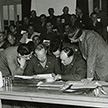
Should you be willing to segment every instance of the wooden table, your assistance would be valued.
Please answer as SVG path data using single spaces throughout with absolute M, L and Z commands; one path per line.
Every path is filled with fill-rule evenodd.
M 70 93 L 63 93 L 58 91 L 46 90 L 48 91 L 44 90 L 37 90 L 37 88 L 35 87 L 13 87 L 12 90 L 8 91 L 7 92 L 4 88 L 0 88 L 0 104 L 0 108 L 2 108 L 2 102 L 1 100 L 5 99 L 8 100 L 14 100 L 21 101 L 34 102 L 47 103 L 52 104 L 69 105 L 84 106 L 95 107 L 108 108 L 108 97 L 106 96 L 107 97 L 101 96 L 103 97 L 88 96 L 78 95 L 74 95 Z

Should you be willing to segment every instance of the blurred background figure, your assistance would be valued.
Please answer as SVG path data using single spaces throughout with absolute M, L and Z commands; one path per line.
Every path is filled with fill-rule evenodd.
M 39 16 L 38 18 L 35 10 L 32 10 L 30 13 L 30 24 L 32 24 L 34 28 L 34 31 L 38 32 L 38 29 L 37 29 L 39 26 L 41 22 L 40 23 Z
M 56 20 L 56 16 L 54 14 L 54 8 L 49 8 L 48 11 L 49 17 L 48 15 L 47 20 L 52 22 L 53 25 L 55 25 Z
M 21 33 L 18 32 L 16 26 L 17 25 L 11 24 L 9 27 L 10 32 L 16 39 L 16 45 L 19 45 L 21 43 L 19 42 L 22 36 Z
M 0 35 L 0 51 L 1 51 L 9 47 L 10 45 L 8 41 L 7 42 L 5 32 L 2 32 L 1 30 Z
M 92 12 L 90 16 L 91 18 L 91 23 L 93 27 L 93 31 L 94 30 L 98 33 L 103 37 L 103 26 L 102 21 L 101 23 L 98 19 L 98 14 L 96 12 Z
M 76 13 L 78 20 L 83 28 L 84 29 L 92 29 L 92 24 L 91 26 L 89 15 L 88 15 L 82 12 L 84 11 L 79 7 L 77 7 L 75 11 L 76 11 Z
M 70 23 L 70 19 L 69 8 L 68 6 L 65 6 L 62 11 L 63 11 L 63 14 L 61 16 L 61 20 L 63 24 L 68 23 Z
M 10 32 L 7 36 L 7 41 L 9 42 L 10 46 L 17 46 L 16 43 L 16 39 Z

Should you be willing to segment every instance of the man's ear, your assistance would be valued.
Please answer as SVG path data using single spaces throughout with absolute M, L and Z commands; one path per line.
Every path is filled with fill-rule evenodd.
M 18 54 L 19 58 L 21 55 L 19 52 Z

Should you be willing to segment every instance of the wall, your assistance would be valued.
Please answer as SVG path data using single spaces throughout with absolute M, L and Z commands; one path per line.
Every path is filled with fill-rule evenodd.
M 37 14 L 38 17 L 40 14 L 44 14 L 48 15 L 48 11 L 47 11 L 49 7 L 53 7 L 55 10 L 55 15 L 61 15 L 62 14 L 62 10 L 64 6 L 68 6 L 69 8 L 69 13 L 72 13 L 70 14 L 75 13 L 76 4 L 76 0 L 32 0 L 31 10 L 34 10 L 32 9 L 36 10 Z

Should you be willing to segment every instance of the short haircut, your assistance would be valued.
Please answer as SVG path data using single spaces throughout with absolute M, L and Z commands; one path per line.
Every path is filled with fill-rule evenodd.
M 46 19 L 46 15 L 45 14 L 41 14 L 40 17 L 41 19 L 41 17 L 45 17 Z
M 73 56 L 74 53 L 73 52 L 72 48 L 66 47 L 65 47 L 61 50 L 64 51 L 67 55 L 68 57 Z
M 39 51 L 43 49 L 47 50 L 47 49 L 46 45 L 42 44 L 38 44 L 35 48 L 35 50 L 38 50 Z
M 50 11 L 53 11 L 54 13 L 54 8 L 50 8 L 49 7 L 48 12 Z
M 23 56 L 23 55 L 27 55 L 31 53 L 32 51 L 30 48 L 29 43 L 27 44 L 23 43 L 19 45 L 17 51 L 19 53 Z
M 62 49 L 62 45 L 63 47 L 61 40 L 60 39 L 56 39 L 52 41 L 51 41 L 50 45 L 50 49 L 51 53 L 54 52 L 56 52 L 59 48 L 60 52 Z
M 32 37 L 33 41 L 35 37 L 38 37 L 40 40 L 40 36 L 39 35 L 35 35 Z

